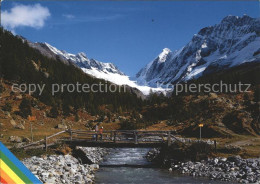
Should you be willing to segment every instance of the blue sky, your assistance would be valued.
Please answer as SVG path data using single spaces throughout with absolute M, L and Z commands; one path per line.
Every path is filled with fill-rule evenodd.
M 89 58 L 94 58 L 103 62 L 111 62 L 118 66 L 120 70 L 128 75 L 133 76 L 144 66 L 152 60 L 166 47 L 172 50 L 179 49 L 187 43 L 201 28 L 218 23 L 227 15 L 232 15 L 241 16 L 244 14 L 254 17 L 260 17 L 259 1 L 196 1 L 183 2 L 177 1 L 129 1 L 125 2 L 119 1 L 51 1 L 39 1 L 35 2 L 31 1 L 9 1 L 7 0 L 2 3 L 2 11 L 5 12 L 6 21 L 2 20 L 8 29 L 12 30 L 17 34 L 21 35 L 34 42 L 47 42 L 61 50 L 65 50 L 71 53 L 85 52 Z M 14 20 L 10 20 L 19 14 L 27 14 L 31 10 L 33 14 L 23 15 Z M 15 7 L 21 7 L 16 11 L 10 11 Z

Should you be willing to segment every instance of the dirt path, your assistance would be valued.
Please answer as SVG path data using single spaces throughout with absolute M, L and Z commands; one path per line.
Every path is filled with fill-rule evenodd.
M 233 142 L 228 145 L 242 146 L 241 147 L 253 145 L 260 145 L 260 137 L 256 137 L 256 138 L 249 139 Z

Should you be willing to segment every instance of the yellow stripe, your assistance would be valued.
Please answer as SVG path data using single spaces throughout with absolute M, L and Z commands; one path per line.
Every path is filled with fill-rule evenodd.
M 2 168 L 12 180 L 17 184 L 26 184 L 20 179 L 21 178 L 17 176 L 16 173 L 13 172 L 5 162 L 1 159 L 0 160 L 1 170 Z

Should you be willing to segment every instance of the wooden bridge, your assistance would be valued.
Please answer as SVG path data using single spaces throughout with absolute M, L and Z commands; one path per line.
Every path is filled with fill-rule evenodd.
M 66 141 L 65 142 L 74 146 L 85 146 L 116 147 L 159 147 L 165 144 L 169 146 L 174 139 L 178 139 L 174 136 L 176 131 L 158 131 L 124 130 L 117 130 L 105 131 L 101 134 L 94 131 L 78 130 L 74 130 L 70 129 L 66 131 L 69 133 L 69 137 L 68 137 L 62 141 Z
M 179 141 L 175 134 L 175 131 L 158 131 L 124 130 L 115 130 L 105 131 L 101 134 L 94 131 L 68 129 L 68 130 L 61 131 L 52 135 L 47 136 L 43 139 L 28 144 L 20 147 L 26 149 L 45 148 L 47 152 L 48 146 L 52 146 L 59 142 L 63 142 L 68 144 L 72 146 L 107 147 L 160 147 L 164 145 L 170 145 L 172 141 Z

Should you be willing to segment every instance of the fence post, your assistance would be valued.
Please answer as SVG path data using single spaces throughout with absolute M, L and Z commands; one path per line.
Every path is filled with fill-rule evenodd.
M 135 144 L 139 144 L 138 143 L 137 131 L 134 131 L 135 143 Z
M 167 144 L 169 147 L 171 144 L 171 133 L 172 132 L 168 131 L 168 135 Z
M 216 140 L 214 140 L 214 144 L 215 152 L 217 152 L 217 145 Z
M 73 130 L 69 129 L 70 135 L 70 139 L 72 142 L 72 131 Z
M 116 143 L 116 131 L 114 131 L 114 143 Z
M 45 150 L 47 153 L 47 145 L 48 147 L 47 142 L 47 134 L 45 137 Z
M 111 131 L 110 134 L 111 142 L 113 139 L 113 131 Z
M 30 126 L 31 138 L 31 142 L 33 142 L 33 136 L 32 123 L 30 121 Z
M 96 141 L 98 141 L 98 133 L 95 134 Z

